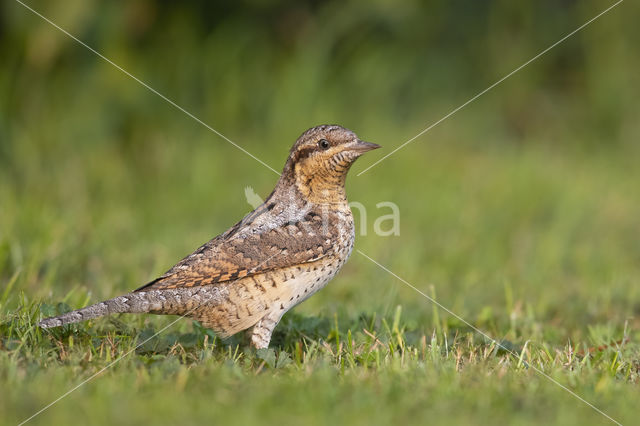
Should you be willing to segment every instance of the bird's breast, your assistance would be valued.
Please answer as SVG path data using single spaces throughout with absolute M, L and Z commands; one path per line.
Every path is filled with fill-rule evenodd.
M 347 261 L 353 249 L 355 238 L 355 231 L 352 217 L 350 212 L 340 213 L 340 219 L 337 223 L 331 235 L 333 250 L 327 255 L 316 261 L 302 264 L 290 269 L 290 275 L 288 280 L 284 283 L 291 292 L 288 302 L 291 302 L 284 308 L 289 309 L 305 300 L 316 292 L 324 287 L 334 277 Z

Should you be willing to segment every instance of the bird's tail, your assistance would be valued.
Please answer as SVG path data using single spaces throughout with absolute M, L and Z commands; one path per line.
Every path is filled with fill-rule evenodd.
M 61 326 L 66 324 L 79 322 L 116 313 L 142 313 L 149 312 L 151 308 L 150 304 L 144 293 L 130 293 L 125 295 L 111 299 L 77 310 L 54 317 L 43 319 L 38 325 L 42 328 L 49 328 Z

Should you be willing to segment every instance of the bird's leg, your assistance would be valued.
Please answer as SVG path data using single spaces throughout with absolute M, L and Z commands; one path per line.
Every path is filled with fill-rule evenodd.
M 276 326 L 279 322 L 282 316 L 282 312 L 273 312 L 265 316 L 254 325 L 249 331 L 252 346 L 257 349 L 268 348 L 272 334 Z

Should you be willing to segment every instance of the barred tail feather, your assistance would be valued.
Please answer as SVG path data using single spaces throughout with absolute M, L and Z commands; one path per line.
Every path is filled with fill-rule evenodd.
M 38 324 L 41 328 L 47 328 L 58 327 L 66 324 L 79 322 L 116 313 L 140 313 L 149 312 L 149 303 L 141 297 L 135 294 L 131 293 L 126 295 L 107 300 L 87 307 L 57 316 L 44 319 Z
M 78 310 L 54 317 L 43 319 L 38 325 L 42 328 L 51 328 L 117 313 L 146 313 L 190 316 L 197 318 L 201 309 L 219 305 L 220 303 L 228 301 L 229 293 L 227 287 L 201 286 L 202 287 L 139 291 L 139 290 L 83 308 Z

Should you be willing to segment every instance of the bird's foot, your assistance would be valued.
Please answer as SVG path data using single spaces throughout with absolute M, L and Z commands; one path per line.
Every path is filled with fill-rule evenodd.
M 249 331 L 252 346 L 257 349 L 268 348 L 272 334 L 282 315 L 278 311 L 278 314 L 268 314 L 255 324 Z

